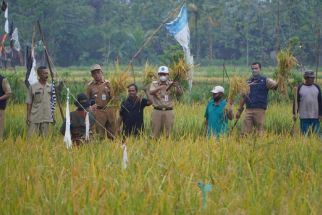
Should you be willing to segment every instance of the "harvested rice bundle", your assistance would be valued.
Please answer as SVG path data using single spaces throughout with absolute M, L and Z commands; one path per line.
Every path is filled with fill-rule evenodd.
M 156 68 L 152 65 L 151 65 L 147 62 L 146 61 L 143 72 L 144 73 L 143 76 L 143 84 L 144 86 L 148 86 L 151 82 L 158 79 L 157 75 L 155 71 L 156 71 Z
M 284 49 L 279 52 L 277 56 L 278 67 L 277 70 L 276 75 L 278 86 L 278 90 L 285 95 L 287 95 L 287 87 L 289 78 L 291 74 L 291 69 L 295 67 L 297 64 L 297 60 L 288 49 Z
M 250 90 L 250 88 L 246 81 L 246 79 L 242 77 L 234 76 L 230 78 L 229 92 L 227 100 L 228 102 L 228 109 L 230 109 L 233 103 L 233 102 L 237 96 L 238 95 L 240 94 L 245 95 L 249 94 Z
M 127 91 L 127 87 L 129 83 L 129 74 L 126 72 L 121 72 L 121 70 L 117 62 L 115 64 L 115 71 L 111 74 L 110 79 L 111 93 L 112 99 L 110 103 L 114 105 L 119 105 L 120 103 L 120 97 L 121 95 L 125 95 Z
M 189 76 L 189 71 L 191 67 L 191 66 L 185 63 L 184 59 L 181 58 L 181 59 L 170 68 L 170 79 L 174 81 L 179 82 L 187 80 Z

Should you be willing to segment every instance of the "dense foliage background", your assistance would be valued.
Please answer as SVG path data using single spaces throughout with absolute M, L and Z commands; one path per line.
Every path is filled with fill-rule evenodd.
M 274 54 L 281 48 L 291 46 L 296 56 L 303 64 L 316 65 L 318 53 L 321 48 L 318 42 L 321 38 L 322 0 L 197 0 L 188 0 L 187 4 L 189 9 L 189 22 L 191 33 L 191 40 L 192 52 L 198 64 L 221 64 L 224 60 L 238 64 L 247 65 L 250 61 L 257 60 L 267 64 L 274 64 Z M 38 19 L 42 23 L 51 55 L 54 57 L 56 65 L 62 66 L 81 65 L 88 65 L 96 62 L 107 64 L 117 59 L 123 64 L 126 64 L 150 33 L 157 28 L 160 24 L 180 2 L 176 0 L 74 0 L 69 1 L 61 0 L 9 0 L 9 19 L 19 28 L 22 44 L 30 44 L 33 26 Z M 142 65 L 147 59 L 154 63 L 167 61 L 167 55 L 177 49 L 180 50 L 175 40 L 163 28 L 140 55 L 134 63 Z M 4 19 L 1 15 L 0 22 L 4 23 Z

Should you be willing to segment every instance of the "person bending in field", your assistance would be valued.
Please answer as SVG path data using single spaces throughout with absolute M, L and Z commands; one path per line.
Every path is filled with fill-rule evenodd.
M 88 98 L 85 94 L 82 93 L 77 95 L 77 100 L 73 103 L 76 105 L 77 109 L 76 111 L 70 113 L 70 123 L 71 138 L 73 143 L 77 145 L 79 145 L 82 143 L 86 143 L 85 137 L 86 133 L 86 121 L 85 121 L 87 112 L 89 115 L 89 131 L 90 135 L 92 133 L 91 131 L 95 122 L 94 116 L 93 116 L 92 112 L 89 111 L 90 103 L 89 99 Z M 65 119 L 61 127 L 60 132 L 64 135 L 65 133 L 66 125 L 66 121 Z
M 312 133 L 318 134 L 320 130 L 320 121 L 322 118 L 322 108 L 321 91 L 318 85 L 314 83 L 315 75 L 313 71 L 305 71 L 304 76 L 305 81 L 304 84 L 300 84 L 297 88 L 297 101 L 294 100 L 293 105 L 293 119 L 296 120 L 297 113 L 299 113 L 301 133 L 305 135 Z M 294 103 L 297 102 L 297 105 Z
M 273 80 L 266 77 L 261 74 L 261 64 L 257 62 L 251 64 L 252 75 L 247 82 L 250 87 L 250 93 L 247 95 L 242 95 L 241 100 L 240 98 L 239 106 L 238 110 L 236 114 L 236 118 L 239 119 L 244 109 L 244 106 L 246 102 L 246 110 L 244 120 L 242 124 L 242 135 L 248 134 L 253 131 L 254 127 L 258 133 L 258 134 L 262 134 L 263 131 L 265 114 L 267 108 L 268 102 L 268 94 L 269 90 L 277 90 L 277 83 Z
M 218 138 L 222 135 L 227 133 L 228 131 L 228 120 L 232 120 L 233 118 L 233 113 L 231 109 L 229 110 L 225 110 L 226 105 L 227 103 L 225 99 L 224 98 L 224 88 L 221 86 L 215 86 L 212 91 L 213 97 L 208 103 L 206 108 L 205 115 L 205 119 L 206 119 L 205 123 L 207 130 L 208 137 L 215 136 Z
M 122 118 L 123 130 L 122 128 L 123 135 L 127 136 L 131 135 L 131 134 L 136 136 L 140 134 L 143 130 L 144 123 L 143 119 L 144 107 L 149 106 L 153 103 L 148 99 L 144 98 L 140 98 L 137 94 L 138 89 L 137 85 L 131 83 L 128 87 L 128 96 L 126 100 L 122 102 L 120 112 L 121 120 Z

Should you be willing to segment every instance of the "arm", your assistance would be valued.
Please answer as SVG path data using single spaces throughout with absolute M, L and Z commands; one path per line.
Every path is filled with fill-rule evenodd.
M 158 91 L 162 90 L 165 86 L 166 85 L 160 85 L 162 86 L 154 87 L 152 84 L 151 87 L 149 91 L 150 95 L 156 95 Z
M 239 106 L 236 114 L 236 119 L 239 119 L 244 109 L 245 99 L 245 98 L 246 97 L 242 96 L 239 102 Z
M 278 86 L 278 83 L 272 79 L 268 78 L 266 80 L 266 87 L 271 90 L 277 90 Z
M 321 90 L 319 86 L 318 85 L 314 85 L 318 88 L 319 93 L 318 94 L 318 105 L 319 115 L 319 119 L 322 119 L 322 103 Z
M 27 115 L 26 122 L 28 126 L 30 123 L 30 117 L 31 109 L 32 105 L 31 104 L 27 104 Z
M 146 96 L 146 101 L 147 99 L 146 104 L 146 106 L 148 106 L 152 105 L 152 101 L 150 100 L 148 90 L 147 89 L 143 89 L 144 92 Z
M 5 94 L 4 95 L 0 97 L 0 101 L 2 101 L 6 100 L 10 97 L 11 93 L 11 89 L 9 84 L 7 80 L 8 79 L 3 79 L 2 84 L 2 88 Z
M 176 92 L 176 96 L 182 96 L 183 94 L 183 92 L 182 87 L 176 84 L 175 83 Z
M 30 118 L 32 106 L 33 100 L 32 87 L 30 86 L 28 90 L 26 102 L 27 104 L 27 111 L 26 122 L 28 126 L 30 123 Z
M 230 120 L 232 120 L 234 117 L 232 109 L 229 109 L 226 114 L 227 118 Z
M 299 103 L 300 100 L 299 95 L 299 90 L 301 85 L 297 87 L 294 87 L 293 92 L 294 92 L 293 105 L 292 111 L 293 115 L 293 120 L 296 120 L 298 111 Z
M 206 110 L 204 115 L 205 119 L 205 126 L 207 130 L 208 128 L 208 106 L 207 104 Z

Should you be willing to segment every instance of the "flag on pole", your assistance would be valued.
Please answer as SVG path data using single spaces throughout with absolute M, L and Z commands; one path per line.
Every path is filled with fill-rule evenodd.
M 52 118 L 54 123 L 56 122 L 55 117 L 56 100 L 55 84 L 55 81 L 53 80 L 52 79 L 51 88 L 51 97 L 50 102 L 51 118 Z
M 126 144 L 123 144 L 122 148 L 123 146 L 123 160 L 122 158 L 123 162 L 123 166 L 122 164 L 123 168 L 123 169 L 127 169 L 128 165 L 128 156 Z
M 71 134 L 70 127 L 71 124 L 70 117 L 69 105 L 70 95 L 69 97 L 70 93 L 69 88 L 67 88 L 67 93 L 66 110 L 66 122 L 65 131 L 64 142 L 66 145 L 67 149 L 71 148 L 72 146 Z
M 186 62 L 188 64 L 192 67 L 191 68 L 189 76 L 189 86 L 190 92 L 192 87 L 193 66 L 193 56 L 191 56 L 189 45 L 190 43 L 190 32 L 188 22 L 188 17 L 187 8 L 184 4 L 180 10 L 179 14 L 176 18 L 176 19 L 170 22 L 165 24 L 166 29 L 168 30 L 171 35 L 173 35 L 180 45 L 181 45 L 183 49 Z
M 36 61 L 34 53 L 34 48 L 32 47 L 27 47 L 26 56 L 26 62 L 27 70 L 25 83 L 27 87 L 28 87 L 33 84 L 34 84 L 38 81 L 36 71 Z
M 15 28 L 12 33 L 11 38 L 12 42 L 13 40 L 13 45 L 14 49 L 18 51 L 19 52 L 21 48 L 19 41 L 18 30 L 18 28 Z
M 6 7 L 4 15 L 5 19 L 5 27 L 4 28 L 6 33 L 8 34 L 9 32 L 9 28 L 8 13 L 8 4 L 6 4 Z

